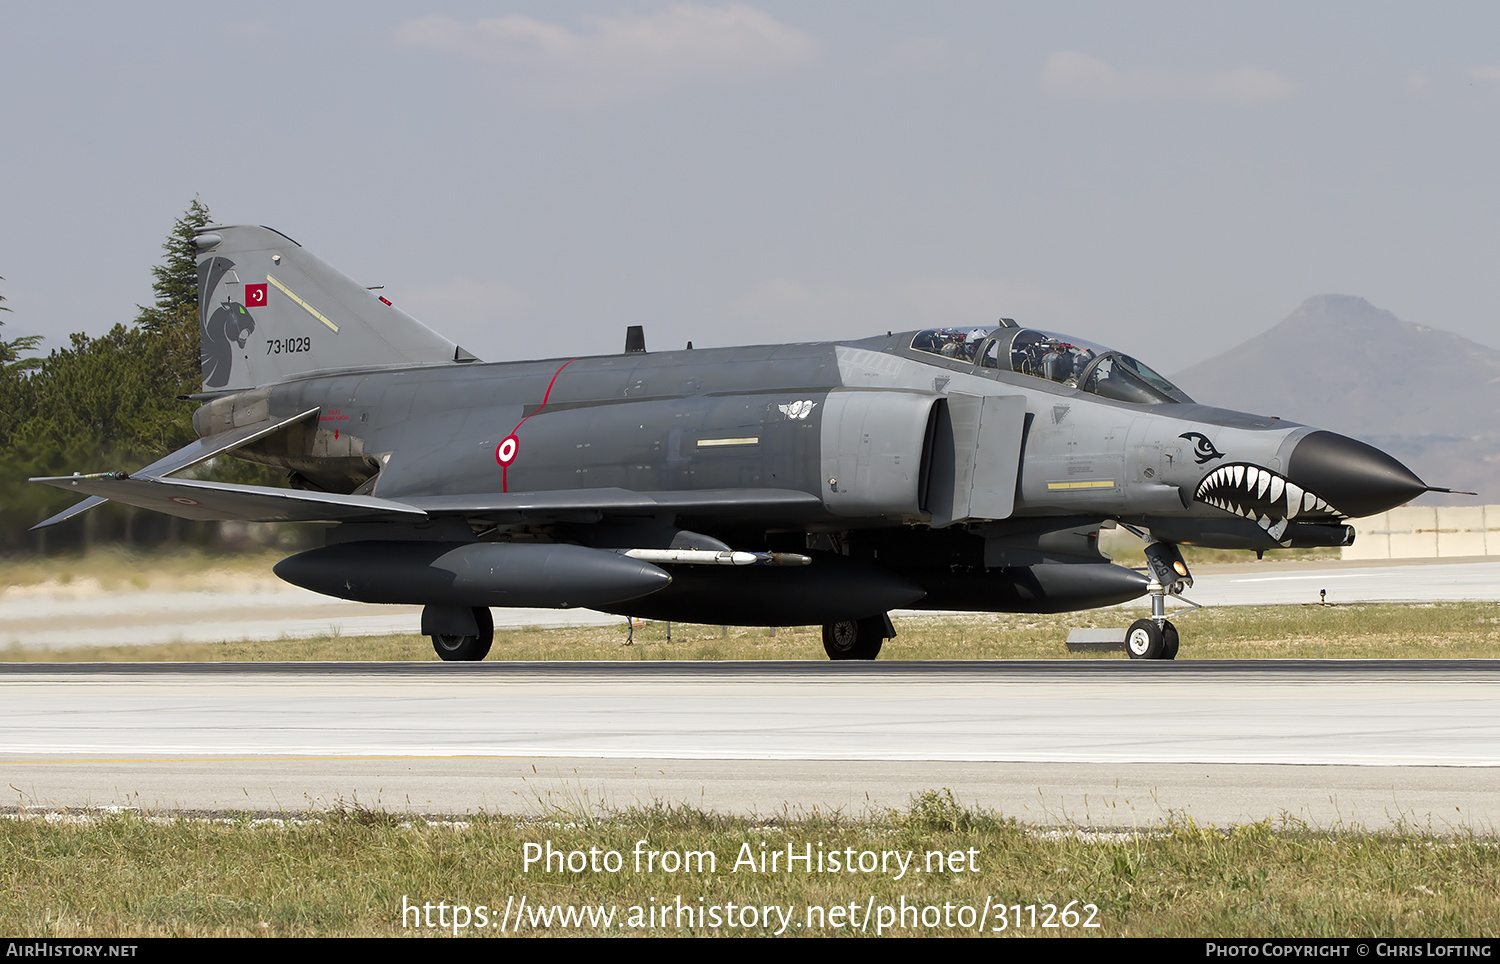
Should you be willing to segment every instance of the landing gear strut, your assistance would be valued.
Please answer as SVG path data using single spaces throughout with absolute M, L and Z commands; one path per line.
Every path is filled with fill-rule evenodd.
M 1126 637 L 1126 650 L 1131 659 L 1175 659 L 1179 648 L 1179 635 L 1174 625 L 1167 619 L 1165 598 L 1170 595 L 1181 599 L 1181 592 L 1193 585 L 1193 579 L 1176 544 L 1157 540 L 1133 528 L 1128 528 L 1146 541 L 1145 553 L 1152 582 L 1147 587 L 1152 613 L 1149 618 L 1138 620 L 1129 627 Z
M 895 637 L 895 631 L 887 614 L 855 620 L 846 620 L 823 625 L 822 632 L 825 650 L 830 660 L 874 660 L 880 652 L 884 639 Z

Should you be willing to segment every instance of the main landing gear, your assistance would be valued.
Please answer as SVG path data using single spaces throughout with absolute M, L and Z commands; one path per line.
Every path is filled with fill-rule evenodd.
M 493 617 L 488 607 L 451 607 L 429 606 L 424 609 L 422 632 L 430 636 L 438 657 L 445 661 L 482 661 L 490 650 L 493 639 Z
M 1193 585 L 1193 579 L 1176 544 L 1159 541 L 1129 526 L 1136 535 L 1146 540 L 1145 553 L 1151 578 L 1147 591 L 1151 601 L 1152 616 L 1133 622 L 1126 633 L 1126 650 L 1131 659 L 1175 659 L 1179 648 L 1178 629 L 1167 619 L 1165 598 L 1169 595 L 1182 599 L 1181 592 Z M 1198 608 L 1196 604 L 1188 603 L 1193 608 Z
M 823 625 L 822 632 L 825 650 L 830 660 L 874 660 L 879 654 L 884 640 L 895 636 L 895 631 L 888 615 L 883 615 L 851 620 L 845 620 Z

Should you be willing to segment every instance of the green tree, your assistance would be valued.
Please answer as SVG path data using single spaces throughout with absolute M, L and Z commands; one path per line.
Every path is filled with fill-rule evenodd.
M 44 358 L 25 357 L 40 340 L 33 336 L 0 343 L 0 546 L 19 549 L 39 544 L 26 528 L 70 503 L 68 493 L 26 482 L 27 477 L 113 470 L 130 470 L 157 459 L 197 438 L 190 422 L 194 406 L 176 397 L 200 390 L 200 377 L 195 232 L 210 223 L 208 208 L 195 198 L 173 227 L 164 246 L 165 260 L 152 269 L 155 304 L 138 307 L 134 325 L 118 324 L 98 338 L 78 332 Z M 180 525 L 161 516 L 110 503 L 88 513 L 86 519 L 48 531 L 52 546 L 106 538 L 148 542 L 183 535 L 200 540 L 212 539 L 217 527 Z M 221 460 L 212 473 L 225 481 L 276 484 L 279 474 L 263 465 Z
M 199 316 L 197 284 L 197 253 L 193 243 L 197 231 L 211 223 L 210 210 L 196 196 L 183 215 L 176 220 L 163 249 L 167 254 L 163 263 L 152 268 L 155 303 L 149 307 L 139 307 L 135 325 L 148 334 L 156 350 L 157 375 L 179 395 L 196 391 L 200 385 Z
M 27 420 L 32 409 L 31 399 L 27 389 L 27 373 L 43 364 L 41 359 L 30 354 L 37 349 L 42 336 L 32 335 L 9 340 L 0 339 L 0 454 L 3 454 L 17 428 Z M 0 312 L 8 313 L 12 310 L 0 304 Z M 0 294 L 0 302 L 6 299 Z M 5 322 L 0 318 L 0 327 Z
M 41 364 L 41 359 L 36 357 L 28 357 L 28 353 L 36 350 L 42 339 L 40 335 L 31 335 L 9 340 L 0 340 L 0 377 L 17 375 L 35 368 Z M 0 312 L 11 313 L 11 309 L 0 303 Z M 4 295 L 0 295 L 0 302 L 6 301 Z M 4 326 L 4 320 L 0 318 L 0 326 Z
M 209 222 L 208 209 L 196 198 L 176 221 L 164 247 L 166 259 L 153 269 L 155 302 L 151 307 L 139 307 L 134 325 L 119 324 L 99 338 L 77 332 L 45 358 L 25 357 L 39 339 L 25 338 L 0 344 L 0 528 L 0 543 L 19 548 L 33 543 L 24 530 L 41 517 L 69 504 L 64 492 L 26 483 L 27 476 L 68 474 L 74 471 L 128 470 L 154 460 L 193 440 L 192 405 L 176 400 L 180 394 L 197 391 L 200 384 L 195 252 L 192 243 L 195 230 Z M 126 533 L 134 510 L 108 505 L 92 512 L 85 527 L 103 539 Z M 54 534 L 65 542 L 82 534 L 78 525 Z

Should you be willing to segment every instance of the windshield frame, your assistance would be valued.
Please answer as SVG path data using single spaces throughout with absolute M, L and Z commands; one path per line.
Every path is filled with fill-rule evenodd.
M 1173 383 L 1133 357 L 1118 351 L 1109 351 L 1096 358 L 1079 378 L 1079 389 L 1087 393 L 1129 403 L 1155 404 L 1172 403 L 1193 403 L 1192 399 Z M 1156 399 L 1130 398 L 1100 390 L 1096 380 L 1105 362 L 1111 363 L 1112 376 L 1135 390 L 1146 393 Z
M 1170 380 L 1131 355 L 1074 336 L 1013 325 L 932 327 L 914 332 L 906 347 L 926 357 L 936 357 L 993 377 L 1005 373 L 1042 381 L 1060 389 L 1077 391 L 1113 401 L 1136 405 L 1193 404 L 1193 400 Z

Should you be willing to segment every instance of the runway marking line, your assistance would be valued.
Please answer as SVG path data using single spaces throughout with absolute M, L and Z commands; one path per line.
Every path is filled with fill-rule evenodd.
M 1315 579 L 1319 580 L 1345 578 L 1357 578 L 1367 574 L 1355 571 L 1354 573 L 1331 574 L 1319 574 L 1284 576 L 1248 577 L 1235 579 L 1231 581 L 1244 583 L 1249 582 L 1284 581 L 1297 580 L 1310 580 Z
M 195 757 L 123 758 L 112 758 L 0 760 L 0 766 L 30 766 L 52 764 L 120 764 L 165 763 L 244 762 L 309 762 L 320 761 L 419 760 L 502 759 L 529 760 L 542 758 L 532 755 L 496 754 L 448 754 L 444 755 L 371 755 L 305 756 Z

